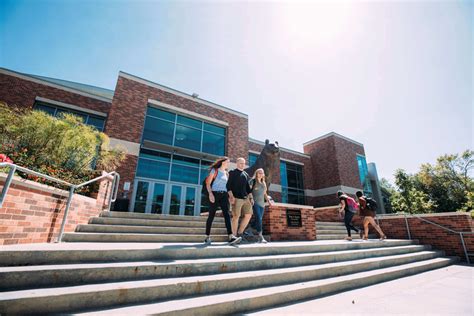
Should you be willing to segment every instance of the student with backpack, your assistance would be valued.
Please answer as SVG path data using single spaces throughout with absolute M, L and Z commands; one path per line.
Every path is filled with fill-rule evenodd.
M 216 160 L 209 168 L 210 172 L 205 181 L 205 192 L 208 192 L 210 205 L 208 218 L 206 224 L 206 237 L 204 243 L 209 246 L 212 242 L 210 237 L 211 227 L 218 207 L 220 206 L 225 220 L 225 223 L 229 240 L 229 244 L 233 245 L 240 242 L 241 238 L 235 237 L 232 233 L 232 228 L 230 216 L 230 207 L 229 196 L 226 188 L 229 176 L 227 170 L 229 164 L 229 160 L 227 157 L 223 157 Z
M 368 233 L 369 227 L 368 229 L 369 223 L 376 229 L 380 236 L 380 240 L 383 240 L 387 238 L 381 229 L 379 225 L 375 222 L 375 218 L 377 206 L 377 204 L 375 200 L 369 197 L 364 196 L 361 191 L 357 191 L 356 194 L 359 204 L 360 210 L 360 214 L 363 218 L 363 223 L 364 231 L 363 240 L 368 240 Z
M 351 231 L 352 229 L 359 234 L 359 230 L 352 225 L 351 222 L 353 217 L 358 211 L 358 207 L 357 203 L 354 199 L 343 192 L 338 190 L 337 195 L 340 201 L 340 210 L 339 212 L 341 216 L 344 211 L 344 221 L 348 236 L 344 239 L 352 242 Z

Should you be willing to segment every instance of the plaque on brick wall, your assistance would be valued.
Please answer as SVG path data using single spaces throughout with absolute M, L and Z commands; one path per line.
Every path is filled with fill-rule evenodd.
M 302 227 L 302 221 L 301 214 L 301 210 L 295 210 L 287 209 L 286 211 L 287 219 L 287 223 L 288 227 Z

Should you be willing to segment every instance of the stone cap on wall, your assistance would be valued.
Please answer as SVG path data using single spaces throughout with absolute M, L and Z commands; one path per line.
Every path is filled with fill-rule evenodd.
M 292 204 L 284 203 L 279 203 L 275 202 L 274 204 L 273 202 L 273 207 L 285 208 L 289 208 L 310 209 L 314 209 L 313 206 L 303 205 Z
M 335 209 L 339 209 L 340 207 L 339 205 L 335 205 L 333 206 L 327 206 L 314 208 L 315 211 L 322 210 Z
M 380 219 L 385 218 L 383 219 L 394 218 L 403 218 L 406 216 L 407 218 L 418 217 L 430 217 L 451 216 L 462 216 L 471 217 L 471 214 L 468 212 L 446 212 L 444 213 L 437 213 L 417 214 L 377 214 L 376 216 Z
M 45 192 L 65 197 L 69 197 L 69 191 L 64 190 L 40 183 L 22 178 L 18 176 L 14 176 L 11 184 L 21 186 L 27 188 Z M 82 199 L 95 201 L 96 199 L 79 194 L 74 194 L 74 199 L 78 198 Z M 5 184 L 8 174 L 0 172 L 0 183 L 2 186 Z

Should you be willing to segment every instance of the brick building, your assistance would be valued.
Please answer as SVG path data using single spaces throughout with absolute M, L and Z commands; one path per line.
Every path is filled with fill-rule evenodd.
M 118 171 L 121 176 L 120 190 L 122 195 L 130 199 L 129 210 L 137 212 L 189 215 L 197 215 L 201 210 L 201 184 L 212 161 L 219 156 L 226 155 L 234 162 L 237 157 L 246 157 L 251 165 L 264 146 L 264 142 L 250 138 L 248 132 L 248 116 L 240 112 L 138 77 L 124 72 L 119 73 L 115 90 L 110 90 L 84 84 L 22 73 L 0 68 L 0 102 L 42 110 L 54 116 L 64 112 L 72 112 L 82 117 L 86 123 L 104 132 L 110 137 L 112 145 L 121 145 L 127 149 L 127 160 Z M 337 204 L 336 191 L 341 190 L 351 194 L 361 189 L 377 198 L 380 193 L 374 164 L 367 166 L 363 144 L 336 133 L 329 133 L 303 144 L 304 153 L 280 147 L 281 158 L 280 166 L 269 192 L 275 200 L 284 203 L 323 206 Z

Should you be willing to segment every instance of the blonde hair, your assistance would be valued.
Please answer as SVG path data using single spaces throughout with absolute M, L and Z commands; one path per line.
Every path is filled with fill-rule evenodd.
M 257 174 L 260 170 L 264 174 L 262 178 L 261 179 L 260 183 L 263 183 L 265 186 L 266 187 L 265 175 L 264 170 L 263 168 L 260 168 L 256 169 L 252 178 L 257 182 L 259 182 L 257 178 Z

